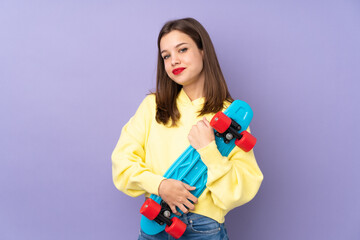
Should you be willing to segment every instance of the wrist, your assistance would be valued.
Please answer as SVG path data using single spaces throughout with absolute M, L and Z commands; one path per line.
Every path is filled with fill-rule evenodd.
M 160 183 L 158 187 L 158 194 L 157 195 L 161 197 L 161 193 L 160 190 L 162 183 L 166 180 L 168 179 L 164 178 Z
M 210 148 L 212 148 L 215 143 L 215 147 L 217 148 L 216 142 L 215 139 L 209 142 L 205 145 L 202 146 L 195 150 L 200 151 L 205 151 L 205 149 Z

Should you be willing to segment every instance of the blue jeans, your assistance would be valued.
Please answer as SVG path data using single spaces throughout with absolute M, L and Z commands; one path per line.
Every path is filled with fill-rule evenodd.
M 192 213 L 184 214 L 179 218 L 187 225 L 186 230 L 182 236 L 178 240 L 200 240 L 204 239 L 209 240 L 228 240 L 227 232 L 224 223 L 221 224 L 216 221 L 212 219 L 198 214 Z M 155 235 L 148 235 L 140 229 L 140 232 L 138 240 L 174 240 L 174 238 L 164 231 L 161 232 Z

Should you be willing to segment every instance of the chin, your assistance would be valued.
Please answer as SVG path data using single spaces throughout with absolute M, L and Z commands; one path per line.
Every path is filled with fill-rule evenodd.
M 185 80 L 180 76 L 174 76 L 170 78 L 176 83 L 180 85 L 182 85 L 186 84 L 187 80 Z

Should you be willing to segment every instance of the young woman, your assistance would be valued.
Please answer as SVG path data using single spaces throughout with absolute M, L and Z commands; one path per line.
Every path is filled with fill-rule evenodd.
M 212 42 L 204 27 L 197 20 L 190 18 L 186 18 L 167 22 L 160 31 L 158 38 L 158 57 L 156 93 L 147 96 L 141 104 L 135 114 L 123 128 L 120 138 L 112 155 L 113 171 L 113 179 L 115 186 L 129 196 L 136 197 L 143 194 L 148 197 L 152 194 L 159 195 L 170 207 L 175 214 L 180 215 L 177 211 L 176 206 L 184 213 L 180 218 L 187 226 L 185 233 L 180 239 L 228 239 L 224 223 L 224 217 L 230 210 L 251 200 L 259 189 L 263 176 L 256 162 L 253 151 L 245 152 L 236 146 L 228 157 L 223 157 L 217 148 L 213 130 L 208 122 L 215 113 L 228 107 L 233 100 L 229 92 L 218 62 Z M 190 193 L 195 188 L 177 180 L 165 179 L 163 175 L 171 165 L 190 144 L 197 150 L 208 169 L 208 176 L 206 188 L 198 199 Z M 139 239 L 173 239 L 164 231 L 156 235 L 149 236 L 140 230 Z

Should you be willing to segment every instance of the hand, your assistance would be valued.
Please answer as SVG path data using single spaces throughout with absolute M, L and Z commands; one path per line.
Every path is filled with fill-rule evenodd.
M 168 204 L 171 209 L 173 213 L 180 216 L 181 214 L 177 212 L 176 207 L 177 207 L 184 213 L 188 213 L 188 209 L 193 210 L 195 209 L 194 205 L 188 200 L 191 200 L 194 204 L 197 203 L 197 198 L 188 191 L 197 189 L 189 185 L 180 181 L 172 179 L 165 179 L 160 183 L 158 191 L 160 197 Z
M 215 139 L 214 133 L 213 129 L 210 124 L 204 116 L 203 120 L 200 120 L 197 124 L 192 127 L 188 136 L 188 139 L 191 145 L 197 150 L 206 146 Z

